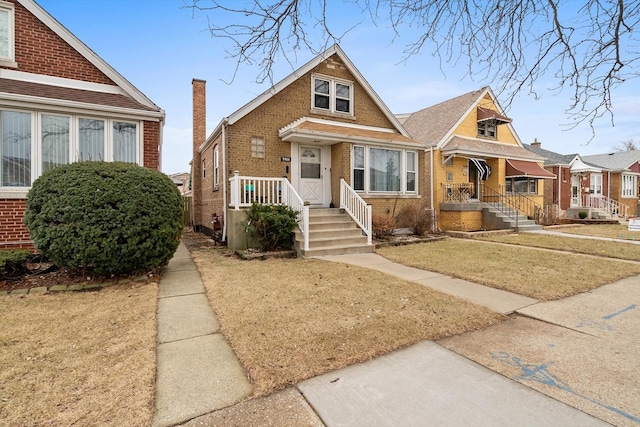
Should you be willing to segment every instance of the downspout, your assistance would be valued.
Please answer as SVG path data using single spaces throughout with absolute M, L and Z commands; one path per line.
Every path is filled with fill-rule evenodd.
M 557 215 L 558 219 L 560 217 L 561 207 L 561 199 L 562 201 L 561 193 L 562 173 L 562 167 L 558 165 L 558 206 Z
M 222 168 L 223 172 L 222 176 L 223 186 L 223 208 L 225 216 L 223 223 L 222 242 L 226 241 L 227 229 L 228 217 L 227 212 L 227 183 L 228 181 L 226 177 L 226 143 L 227 145 L 226 136 L 226 127 L 228 123 L 228 118 L 224 118 L 222 124 L 222 164 Z
M 434 202 L 434 181 L 433 183 L 434 175 L 434 170 L 433 163 L 434 159 L 433 154 L 433 145 L 429 148 L 430 154 L 430 204 L 432 212 L 432 231 L 438 230 L 436 219 L 435 209 Z
M 160 126 L 159 132 L 158 149 L 158 170 L 161 171 L 162 169 L 162 157 L 163 135 L 165 123 L 165 120 L 164 111 L 163 112 L 163 117 L 159 120 Z

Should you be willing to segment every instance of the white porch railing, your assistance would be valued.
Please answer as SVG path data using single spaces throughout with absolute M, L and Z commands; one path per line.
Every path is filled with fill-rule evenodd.
M 582 205 L 583 207 L 601 209 L 613 216 L 628 218 L 628 206 L 625 205 L 604 195 L 597 195 L 587 194 L 583 196 Z
M 372 217 L 371 206 L 366 203 L 342 178 L 340 181 L 340 208 L 345 210 L 360 227 L 367 236 L 368 244 L 372 244 Z
M 286 205 L 298 213 L 297 222 L 300 229 L 304 237 L 304 250 L 309 250 L 309 208 L 295 190 L 289 181 L 285 178 L 259 177 L 252 177 L 242 176 L 236 171 L 230 179 L 230 207 L 237 210 L 251 206 L 253 202 L 264 204 L 281 204 Z

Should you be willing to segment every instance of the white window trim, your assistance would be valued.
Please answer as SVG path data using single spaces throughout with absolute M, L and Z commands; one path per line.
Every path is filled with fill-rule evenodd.
M 348 116 L 353 116 L 355 111 L 354 106 L 354 86 L 353 82 L 332 77 L 320 74 L 313 74 L 311 80 L 311 110 L 315 112 L 338 114 Z M 329 108 L 327 109 L 319 108 L 315 106 L 315 80 L 317 79 L 324 80 L 329 82 Z M 336 83 L 348 86 L 350 90 L 349 105 L 349 111 L 347 112 L 336 110 Z M 344 97 L 339 99 L 345 99 Z
M 220 188 L 219 187 L 219 148 L 217 145 L 214 149 L 213 154 L 213 185 L 214 189 Z
M 373 196 L 378 195 L 398 195 L 396 194 L 417 196 L 419 193 L 419 172 L 418 174 L 419 162 L 418 151 L 401 148 L 394 148 L 383 146 L 353 145 L 351 151 L 351 173 L 353 176 L 354 164 L 354 148 L 359 147 L 364 148 L 364 191 L 360 190 L 355 190 L 359 193 Z M 400 152 L 400 191 L 374 191 L 370 190 L 370 149 L 372 148 Z M 414 157 L 415 191 L 407 191 L 407 152 L 414 152 Z
M 638 192 L 638 176 L 633 174 L 622 174 L 621 179 L 622 183 L 621 190 L 621 198 L 638 198 L 637 190 Z M 626 183 L 625 184 L 625 178 L 632 182 Z M 631 191 L 624 191 L 629 190 Z
M 42 126 L 42 115 L 69 117 L 70 121 L 69 136 L 69 162 L 78 162 L 77 155 L 79 148 L 79 119 L 105 120 L 105 161 L 113 161 L 113 122 L 136 124 L 136 159 L 134 163 L 144 167 L 144 155 L 143 136 L 144 132 L 143 121 L 130 120 L 111 117 L 91 116 L 79 114 L 72 114 L 56 111 L 39 111 L 8 108 L 1 106 L 0 110 L 16 112 L 27 113 L 31 115 L 31 185 L 42 173 L 42 142 L 41 138 Z M 24 198 L 31 187 L 0 187 L 0 198 Z
M 13 4 L 0 0 L 0 10 L 8 11 L 8 57 L 0 57 L 0 65 L 15 68 L 19 65 L 15 61 L 15 9 Z

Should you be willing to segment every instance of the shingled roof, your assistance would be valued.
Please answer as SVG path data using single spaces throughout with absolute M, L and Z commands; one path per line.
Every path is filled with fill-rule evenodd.
M 573 154 L 564 155 L 559 153 L 537 147 L 531 144 L 523 144 L 524 148 L 536 154 L 537 154 L 545 159 L 544 166 L 569 166 L 573 160 L 578 155 L 577 153 Z
M 582 156 L 585 161 L 613 171 L 617 171 L 629 169 L 633 164 L 640 161 L 640 150 L 632 150 L 628 151 L 622 151 L 596 155 Z
M 53 100 L 63 100 L 95 105 L 106 106 L 136 110 L 141 110 L 145 112 L 157 111 L 157 109 L 142 104 L 133 99 L 121 94 L 100 92 L 73 88 L 50 85 L 10 79 L 0 78 L 0 93 L 31 96 L 38 98 L 45 98 Z
M 429 146 L 436 145 L 454 126 L 479 98 L 487 88 L 483 87 L 481 89 L 467 93 L 413 113 L 404 121 L 403 125 L 413 139 Z

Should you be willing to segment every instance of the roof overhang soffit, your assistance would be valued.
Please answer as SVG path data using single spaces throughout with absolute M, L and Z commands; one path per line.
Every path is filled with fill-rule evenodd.
M 392 138 L 387 139 L 383 138 L 364 136 L 355 136 L 337 132 L 329 132 L 301 129 L 290 129 L 280 133 L 280 136 L 283 141 L 290 142 L 304 143 L 316 145 L 331 145 L 343 142 L 358 144 L 391 145 L 395 147 L 402 147 L 416 149 L 422 148 L 417 144 L 409 143 L 395 140 Z

